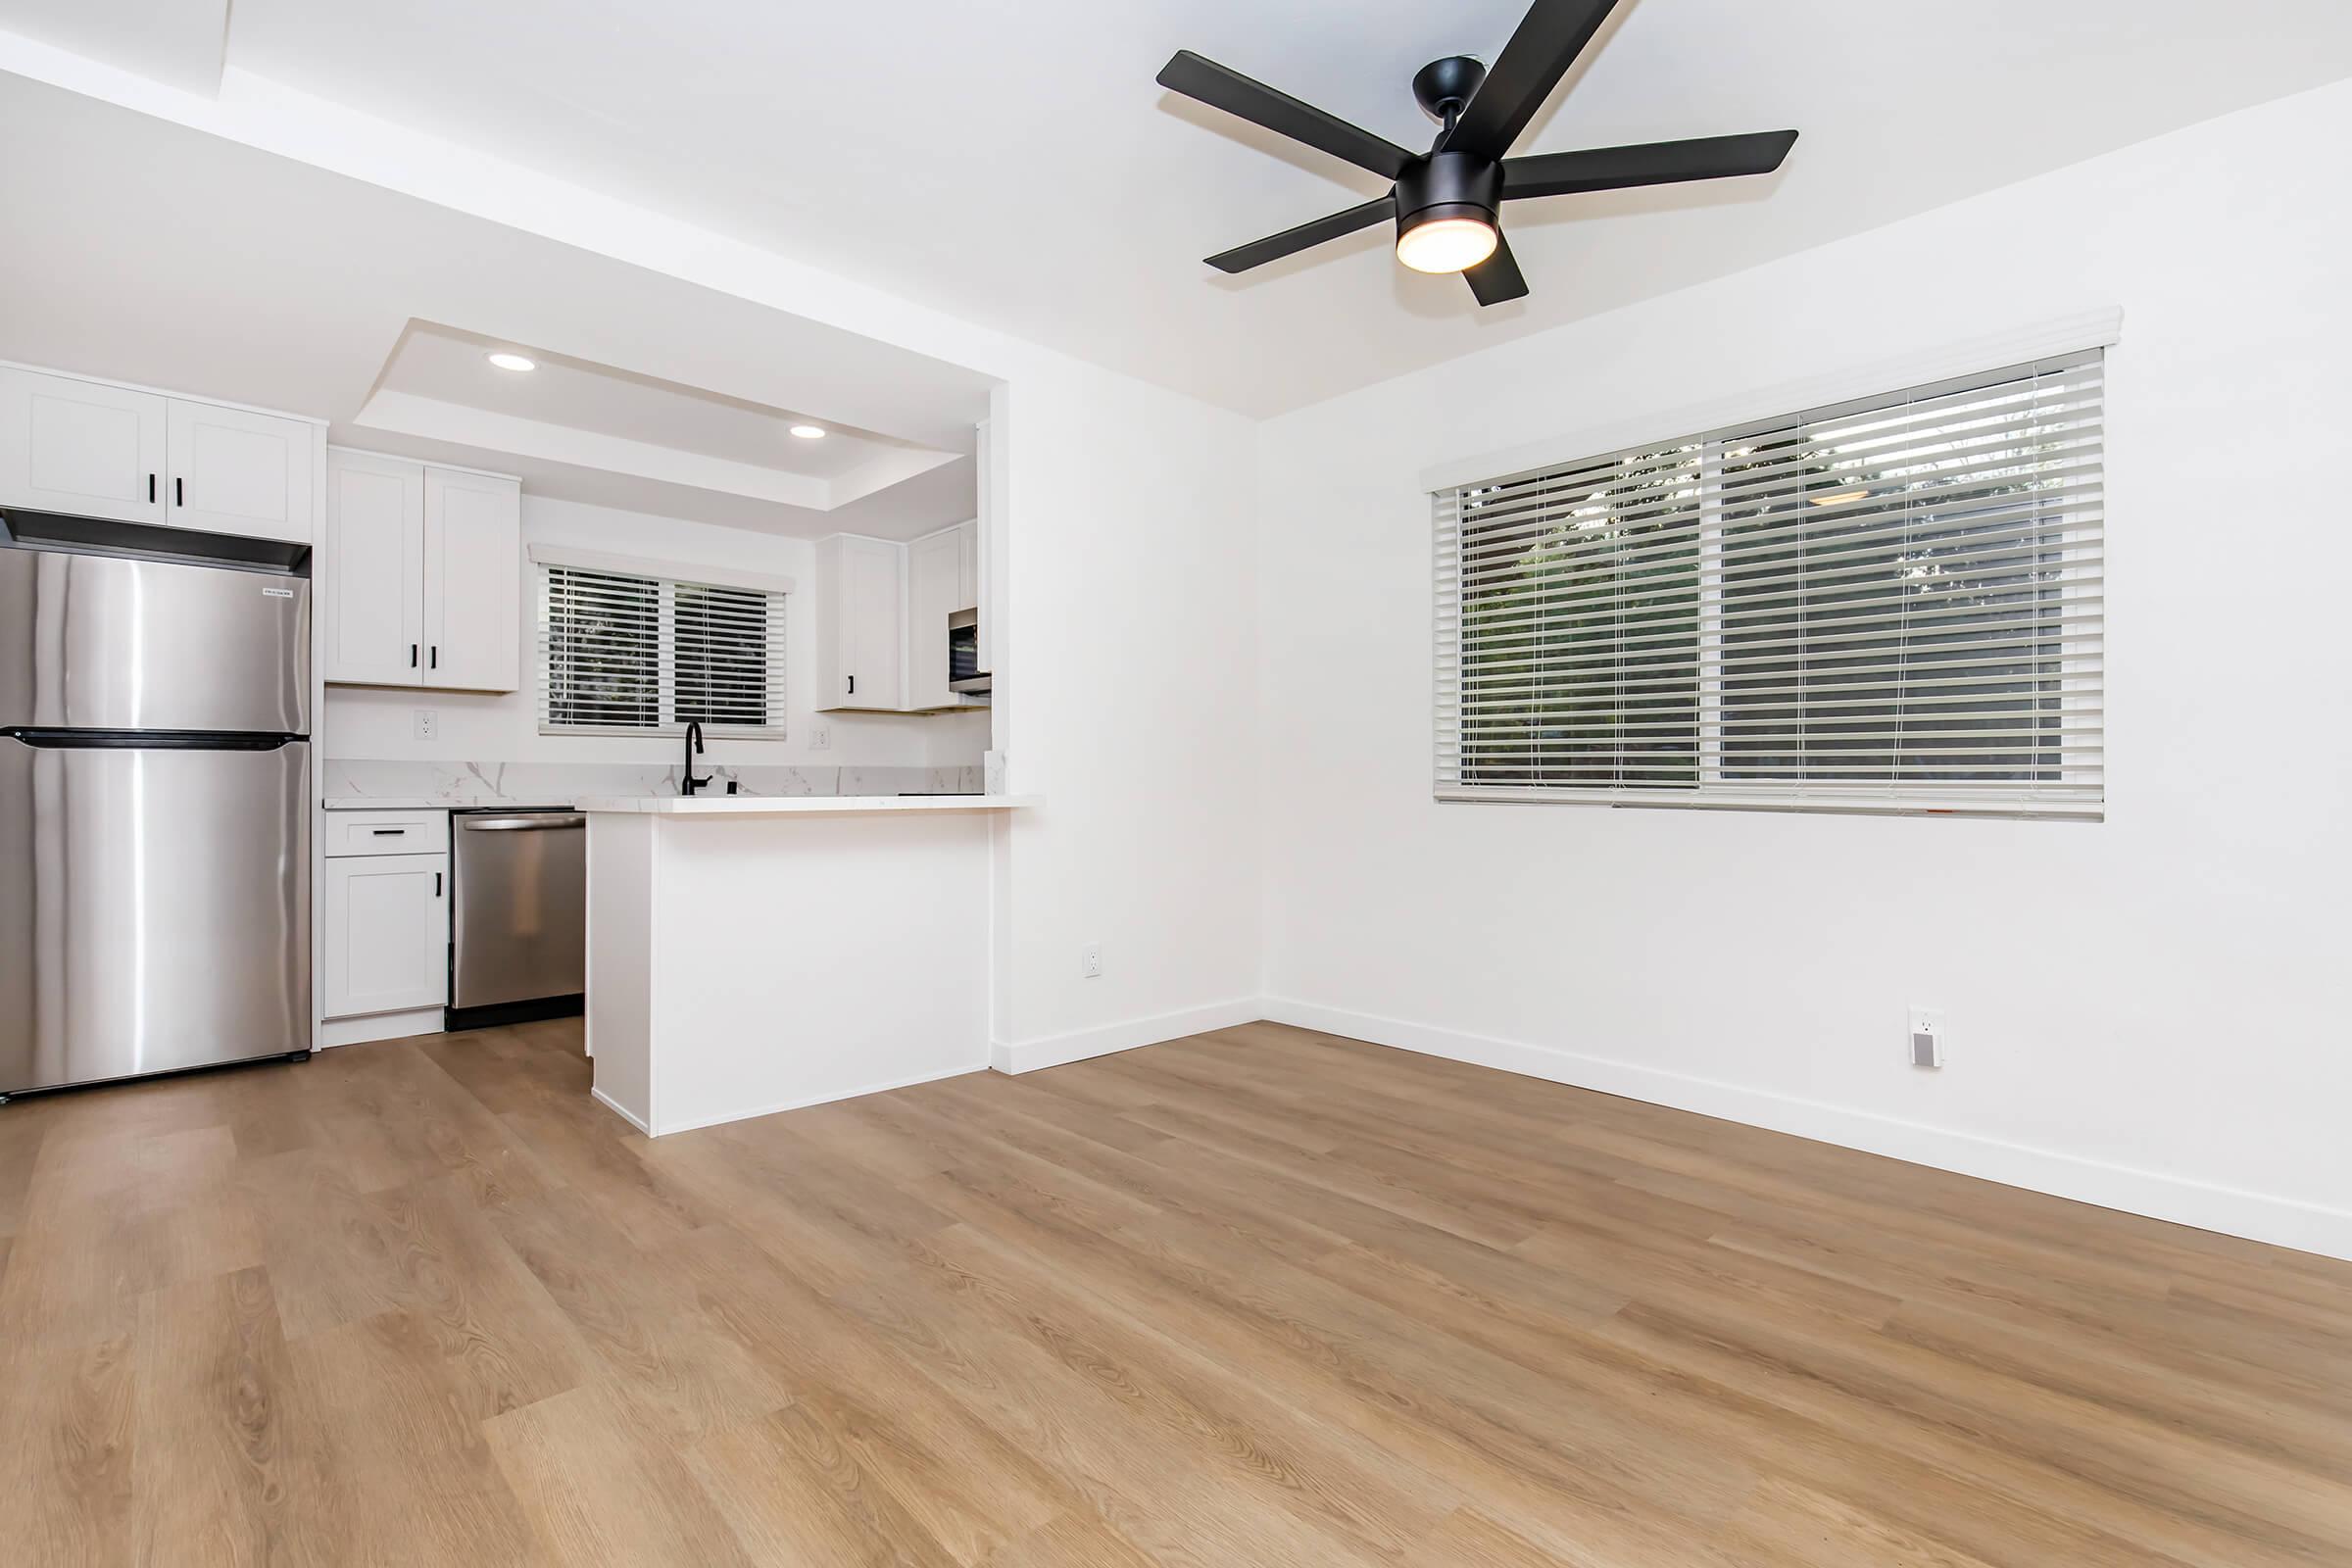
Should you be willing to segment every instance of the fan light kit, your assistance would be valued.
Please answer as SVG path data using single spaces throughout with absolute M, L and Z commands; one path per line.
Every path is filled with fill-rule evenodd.
M 524 356 L 510 352 L 501 351 L 486 354 L 487 362 L 501 369 L 517 372 L 528 372 L 537 369 L 535 362 Z
M 1160 85 L 1372 172 L 1394 182 L 1388 195 L 1207 259 L 1218 270 L 1236 274 L 1390 220 L 1396 225 L 1396 253 L 1402 266 L 1425 272 L 1462 272 L 1482 307 L 1523 297 L 1530 291 L 1500 228 L 1500 206 L 1507 201 L 1772 172 L 1781 166 L 1798 132 L 1787 130 L 1513 158 L 1508 150 L 1621 0 L 1537 0 L 1491 69 L 1474 57 L 1454 56 L 1432 62 L 1412 78 L 1414 98 L 1443 126 L 1427 154 L 1413 152 L 1187 50 L 1178 52 L 1156 77 Z
M 811 440 L 823 438 L 827 433 L 825 428 L 811 424 L 801 423 L 790 426 L 789 432 L 792 436 L 803 439 Z

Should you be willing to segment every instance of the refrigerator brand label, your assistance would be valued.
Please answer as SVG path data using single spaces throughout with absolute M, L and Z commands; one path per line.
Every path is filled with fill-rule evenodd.
M 294 597 L 292 590 L 288 588 L 272 587 L 266 587 L 262 591 L 266 597 L 288 599 Z

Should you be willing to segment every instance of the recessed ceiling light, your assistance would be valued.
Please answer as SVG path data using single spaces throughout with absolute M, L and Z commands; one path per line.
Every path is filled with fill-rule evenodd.
M 812 440 L 824 437 L 828 433 L 823 427 L 803 423 L 790 426 L 790 434 L 797 438 Z
M 533 371 L 537 368 L 534 361 L 522 355 L 504 351 L 490 353 L 486 357 L 490 364 L 501 369 L 517 372 Z

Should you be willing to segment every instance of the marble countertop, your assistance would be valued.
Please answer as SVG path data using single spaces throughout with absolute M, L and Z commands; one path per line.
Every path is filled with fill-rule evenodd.
M 414 797 L 351 796 L 325 798 L 322 803 L 324 809 L 331 811 L 446 809 L 468 809 L 482 808 L 506 808 L 519 810 L 575 808 L 568 799 L 517 800 L 502 796 L 466 797 Z
M 832 796 L 769 797 L 721 795 L 688 797 L 668 796 L 638 797 L 585 796 L 571 803 L 572 808 L 585 812 L 711 816 L 761 816 L 818 814 L 878 814 L 916 811 L 965 812 L 1026 808 L 1041 804 L 1041 797 L 1005 795 L 927 795 L 881 797 Z

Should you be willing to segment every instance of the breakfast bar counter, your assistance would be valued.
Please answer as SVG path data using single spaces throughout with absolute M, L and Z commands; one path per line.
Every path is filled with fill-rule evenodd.
M 587 1038 L 597 1098 L 648 1135 L 658 1136 L 982 1069 L 988 1061 L 990 847 L 1000 813 L 1036 807 L 1035 799 L 1004 796 L 769 797 L 579 797 L 573 807 L 588 816 Z

